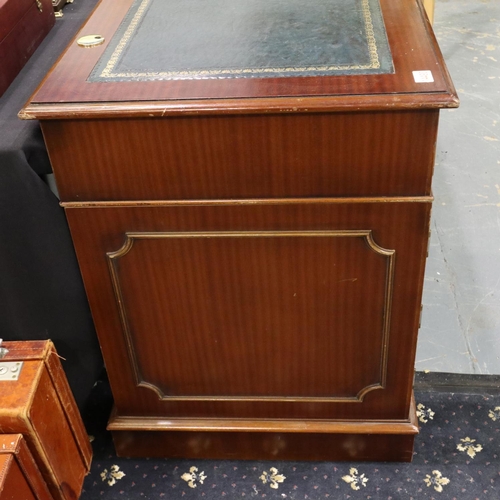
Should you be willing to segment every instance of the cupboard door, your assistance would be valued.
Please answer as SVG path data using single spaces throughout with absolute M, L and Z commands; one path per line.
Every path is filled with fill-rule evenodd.
M 287 202 L 167 204 L 68 208 L 67 213 L 105 359 L 119 415 L 207 418 L 388 419 L 408 419 L 430 204 L 424 197 L 418 202 L 293 201 Z

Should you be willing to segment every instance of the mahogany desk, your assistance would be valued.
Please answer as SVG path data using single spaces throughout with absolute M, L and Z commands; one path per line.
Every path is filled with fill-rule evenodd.
M 211 0 L 202 4 L 193 0 L 103 0 L 78 36 L 98 34 L 101 44 L 89 49 L 72 42 L 20 115 L 40 120 L 72 234 L 115 399 L 115 409 L 109 423 L 119 455 L 271 459 L 411 460 L 414 436 L 418 431 L 412 397 L 413 370 L 432 200 L 431 187 L 439 110 L 459 103 L 421 3 L 406 0 L 313 0 L 305 10 L 300 0 Z

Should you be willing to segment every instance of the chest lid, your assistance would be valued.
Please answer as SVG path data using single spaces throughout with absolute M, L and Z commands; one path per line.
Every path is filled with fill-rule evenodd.
M 117 113 L 154 115 L 193 112 L 258 112 L 264 109 L 290 112 L 302 110 L 334 110 L 338 108 L 435 107 L 455 107 L 458 101 L 431 28 L 420 3 L 413 0 L 311 0 L 306 3 L 300 0 L 103 0 L 38 90 L 21 116 L 25 118 L 51 118 L 64 116 L 65 110 L 72 110 L 72 116 L 91 114 L 110 115 Z M 90 35 L 100 42 L 84 48 L 77 40 Z

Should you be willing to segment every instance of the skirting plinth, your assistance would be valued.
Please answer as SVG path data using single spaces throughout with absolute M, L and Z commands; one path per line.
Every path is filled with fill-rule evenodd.
M 119 416 L 114 412 L 107 428 L 112 431 L 117 455 L 123 457 L 156 457 L 206 459 L 294 460 L 363 461 L 395 461 L 408 462 L 412 460 L 414 437 L 419 432 L 413 398 L 408 420 L 394 421 L 330 421 L 191 419 L 171 419 L 156 417 L 141 417 Z

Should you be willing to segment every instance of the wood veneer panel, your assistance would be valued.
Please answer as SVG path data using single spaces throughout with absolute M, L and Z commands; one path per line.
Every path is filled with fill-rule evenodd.
M 117 455 L 125 457 L 158 457 L 204 459 L 288 460 L 369 461 L 390 461 L 411 462 L 413 453 L 414 435 L 334 434 L 310 434 L 238 432 L 215 432 L 211 433 L 195 432 L 171 432 L 113 431 L 113 437 Z
M 118 456 L 163 456 L 185 458 L 253 459 L 292 460 L 363 460 L 411 461 L 413 454 L 413 440 L 419 429 L 413 395 L 410 412 L 406 421 L 303 421 L 278 420 L 274 421 L 253 420 L 177 419 L 172 420 L 143 417 L 118 417 L 113 413 L 108 426 L 112 432 Z
M 408 416 L 426 243 L 422 235 L 427 233 L 430 203 L 317 203 L 304 201 L 293 204 L 255 201 L 253 205 L 214 205 L 201 203 L 197 206 L 165 205 L 154 207 L 67 208 L 67 213 L 97 329 L 106 360 L 119 415 L 135 415 L 226 418 L 341 418 L 404 419 Z M 246 231 L 354 231 L 370 231 L 376 244 L 383 248 L 395 250 L 394 291 L 391 306 L 385 389 L 368 392 L 362 402 L 275 400 L 218 400 L 209 381 L 193 386 L 192 392 L 204 390 L 209 400 L 160 400 L 157 393 L 147 387 L 138 387 L 117 300 L 110 273 L 108 253 L 118 252 L 126 242 L 126 232 L 151 233 Z M 208 270 L 206 257 L 196 250 L 177 268 L 186 246 L 160 248 L 146 245 L 144 254 L 140 249 L 123 274 L 118 270 L 119 277 L 125 279 L 123 307 L 131 318 L 140 357 L 142 343 L 147 345 L 153 372 L 161 377 L 163 363 L 168 363 L 185 388 L 197 365 L 200 377 L 222 373 L 225 369 L 212 366 L 220 353 L 220 364 L 233 355 L 242 360 L 249 355 L 245 337 L 230 339 L 231 331 L 212 332 L 203 321 L 210 317 L 213 325 L 237 325 L 241 317 L 248 319 L 252 305 L 239 306 L 230 282 L 226 283 L 229 275 L 202 277 Z M 274 368 L 258 364 L 270 360 L 261 354 L 253 359 L 252 380 L 244 380 L 250 371 L 243 369 L 235 386 L 229 379 L 226 391 L 251 396 L 254 387 L 267 387 L 273 397 L 278 389 L 303 392 L 297 396 L 323 396 L 327 389 L 320 382 L 323 376 L 333 383 L 354 380 L 359 383 L 367 366 L 375 366 L 369 356 L 380 359 L 380 349 L 370 353 L 374 340 L 367 338 L 364 346 L 352 344 L 351 319 L 360 315 L 359 302 L 344 303 L 346 321 L 341 320 L 335 328 L 328 318 L 328 309 L 332 294 L 325 293 L 325 303 L 318 292 L 322 280 L 310 287 L 308 274 L 316 272 L 312 263 L 293 242 L 291 257 L 284 259 L 290 269 L 282 276 L 273 277 L 274 259 L 262 252 L 256 262 L 267 269 L 258 271 L 243 250 L 232 256 L 223 254 L 232 249 L 219 243 L 211 257 L 232 270 L 243 269 L 248 258 L 248 273 L 271 273 L 269 281 L 281 282 L 274 292 L 283 292 L 294 279 L 314 290 L 298 298 L 298 318 L 303 322 L 301 328 L 286 324 L 292 299 L 283 301 L 259 289 L 254 325 L 281 324 L 279 328 L 267 332 L 269 345 L 283 359 L 305 364 L 320 360 L 315 390 L 305 382 L 295 390 L 291 379 L 269 385 L 268 377 Z M 347 247 L 335 253 L 319 245 L 313 254 L 322 273 L 327 273 L 336 264 L 349 270 Z M 380 286 L 380 262 L 368 266 L 375 275 L 364 277 L 365 293 L 375 301 L 378 314 L 370 313 L 379 323 L 383 315 Z M 310 346 L 301 348 L 301 342 L 320 340 L 325 348 L 333 327 L 339 343 L 330 361 L 339 365 L 328 375 L 328 362 Z M 196 336 L 206 334 L 229 342 L 230 351 L 204 342 L 204 349 L 213 349 L 204 368 L 196 344 Z M 193 334 L 183 336 L 179 324 L 191 322 L 190 314 L 198 317 Z M 177 330 L 163 323 L 170 314 L 177 314 Z M 147 304 L 151 299 L 167 313 L 152 313 Z M 371 258 L 370 250 L 357 249 L 354 259 Z M 175 345 L 183 342 L 182 356 L 176 360 Z M 192 364 L 189 373 L 181 367 L 182 363 Z M 136 251 L 132 248 L 122 263 Z
M 195 199 L 348 196 L 406 196 L 430 194 L 438 120 L 438 110 L 318 114 L 187 117 L 149 119 L 46 121 L 42 125 L 62 201 Z
M 372 95 L 398 93 L 400 106 L 418 100 L 419 106 L 432 103 L 436 94 L 440 94 L 440 106 L 457 105 L 455 93 L 430 27 L 420 2 L 409 0 L 394 1 L 382 0 L 381 5 L 395 68 L 395 74 L 369 75 L 354 75 L 326 77 L 262 78 L 191 79 L 140 82 L 86 82 L 87 78 L 127 11 L 132 0 L 102 1 L 79 35 L 99 33 L 106 38 L 106 43 L 91 50 L 83 49 L 72 43 L 57 65 L 32 98 L 32 103 L 97 102 L 138 101 L 200 99 L 231 99 L 292 96 L 335 96 L 329 99 L 330 107 L 344 95 L 357 95 L 361 106 L 369 104 Z M 415 82 L 412 73 L 416 70 L 429 70 L 433 72 L 434 82 L 424 84 Z M 297 102 L 299 106 L 307 106 L 307 102 Z M 36 115 L 36 107 L 27 112 Z M 210 101 L 204 104 L 210 109 Z M 164 110 L 168 113 L 168 102 Z
M 194 458 L 295 460 L 350 460 L 363 461 L 367 460 L 412 461 L 414 436 L 419 432 L 414 397 L 412 396 L 409 415 L 405 421 L 350 421 L 258 420 L 174 419 L 146 417 L 120 417 L 113 412 L 108 427 L 112 432 L 116 450 L 119 456 L 162 456 L 185 458 Z
M 391 311 L 385 297 L 392 293 L 394 251 L 378 248 L 367 231 L 223 232 L 155 233 L 130 233 L 123 248 L 108 255 L 126 326 L 138 383 L 154 390 L 165 400 L 184 398 L 206 400 L 223 399 L 319 400 L 361 401 L 366 393 L 383 387 L 385 376 L 386 315 Z M 361 363 L 363 370 L 345 370 L 335 358 L 339 352 L 343 353 L 342 362 L 351 368 Z M 151 342 L 143 333 L 153 326 L 156 332 Z M 348 308 L 359 310 L 362 314 L 345 314 Z

